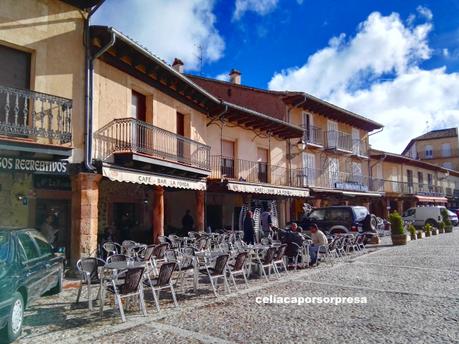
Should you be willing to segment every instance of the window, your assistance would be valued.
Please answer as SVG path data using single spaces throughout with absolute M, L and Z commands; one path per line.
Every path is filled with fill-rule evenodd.
M 354 154 L 359 155 L 360 155 L 360 144 L 361 142 L 360 137 L 360 133 L 358 128 L 352 128 L 352 150 Z
M 352 221 L 352 216 L 350 208 L 331 208 L 327 210 L 326 215 L 326 220 L 329 221 L 334 221 L 347 222 Z
M 131 117 L 145 122 L 146 120 L 146 96 L 136 91 L 132 90 L 131 105 Z
M 427 174 L 428 190 L 430 192 L 434 191 L 433 190 L 433 175 L 431 174 Z
M 416 212 L 416 209 L 415 208 L 411 208 L 409 209 L 405 212 L 404 216 L 415 216 Z
M 52 248 L 43 236 L 39 233 L 30 233 L 31 236 L 35 241 L 36 242 L 40 252 L 40 256 L 48 256 L 52 254 Z
M 313 135 L 313 118 L 311 114 L 304 112 L 303 113 L 303 127 L 305 130 L 304 135 L 305 133 L 304 141 L 307 142 L 315 142 Z
M 37 247 L 35 243 L 30 236 L 26 233 L 19 233 L 18 236 L 19 242 L 23 249 L 23 252 L 25 255 L 26 260 L 30 260 L 34 259 L 39 258 L 39 253 Z
M 311 185 L 315 185 L 316 174 L 315 163 L 315 155 L 312 153 L 304 153 L 302 154 L 303 166 L 304 176 L 303 181 L 304 185 L 302 186 Z
M 338 141 L 338 123 L 334 121 L 328 120 L 327 123 L 327 135 L 328 147 L 335 148 L 337 147 Z
M 330 158 L 329 161 L 329 177 L 330 187 L 336 187 L 336 182 L 340 181 L 339 180 L 339 160 L 336 158 Z
M 432 158 L 433 156 L 433 150 L 431 145 L 426 145 L 424 150 L 425 152 L 425 158 L 428 159 Z
M 317 210 L 313 210 L 308 217 L 311 220 L 324 220 L 325 216 L 325 209 L 315 209 Z
M 258 172 L 258 181 L 260 182 L 267 183 L 268 181 L 268 150 L 263 148 L 258 148 L 257 151 Z
M 360 162 L 352 162 L 352 177 L 353 175 L 352 181 L 358 182 L 359 183 L 363 183 L 362 166 Z
M 355 215 L 356 221 L 363 221 L 365 218 L 369 213 L 368 209 L 366 207 L 358 206 L 352 208 Z
M 185 136 L 185 115 L 181 113 L 177 112 L 176 117 L 176 130 L 177 134 L 181 136 Z M 179 138 L 177 138 L 177 156 L 183 158 L 184 156 L 184 140 Z
M 445 144 L 442 144 L 442 157 L 450 157 L 451 155 L 451 144 L 447 143 L 443 143 Z
M 222 162 L 221 171 L 223 177 L 223 175 L 229 178 L 234 178 L 234 142 L 225 140 L 222 140 Z
M 418 182 L 420 191 L 422 191 L 423 187 L 423 182 L 424 184 L 423 178 L 423 174 L 422 172 L 418 172 Z
M 0 84 L 3 86 L 19 89 L 30 89 L 30 67 L 31 55 L 25 52 L 4 46 L 0 45 Z M 8 121 L 11 125 L 15 123 L 15 118 L 14 113 L 16 97 L 10 93 L 8 98 L 6 93 L 0 93 L 0 122 L 5 122 L 6 118 L 6 113 L 5 108 L 8 101 L 10 107 Z M 21 114 L 23 113 L 26 108 L 23 100 L 19 100 L 18 109 Z

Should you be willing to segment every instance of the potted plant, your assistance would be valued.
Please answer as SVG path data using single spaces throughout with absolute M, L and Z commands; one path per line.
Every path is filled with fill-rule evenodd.
M 424 232 L 426 237 L 430 237 L 431 235 L 432 226 L 430 224 L 426 224 L 424 227 Z
M 395 211 L 389 215 L 389 220 L 391 224 L 391 238 L 394 246 L 395 245 L 406 245 L 407 243 L 408 237 L 406 233 L 405 232 L 404 223 L 402 218 L 398 212 Z
M 451 233 L 453 228 L 452 224 L 448 216 L 448 212 L 444 207 L 441 211 L 441 213 L 443 220 L 442 222 L 444 223 L 444 232 L 447 233 Z
M 425 237 L 425 233 L 421 230 L 418 230 L 416 236 L 417 234 L 417 239 L 423 239 Z
M 410 234 L 410 239 L 412 240 L 416 240 L 417 238 L 417 234 L 416 229 L 413 224 L 410 224 L 408 227 L 408 231 Z
M 439 227 L 439 232 L 440 234 L 445 232 L 445 224 L 442 220 L 442 222 L 440 222 Z

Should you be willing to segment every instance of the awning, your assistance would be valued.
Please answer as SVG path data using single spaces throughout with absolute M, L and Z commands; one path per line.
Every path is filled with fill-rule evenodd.
M 420 196 L 418 195 L 414 197 L 420 202 L 433 203 L 446 203 L 448 202 L 447 198 L 443 197 L 424 196 Z
M 176 188 L 196 190 L 206 190 L 206 182 L 199 180 L 200 181 L 186 179 L 160 175 L 122 168 L 116 168 L 105 166 L 102 169 L 103 176 L 108 178 L 113 181 L 135 183 L 139 184 L 154 185 Z
M 227 185 L 228 190 L 238 192 L 252 193 L 265 194 L 285 196 L 296 197 L 309 197 L 309 189 L 287 187 L 275 186 L 268 186 L 256 184 L 244 183 L 232 182 L 228 182 Z

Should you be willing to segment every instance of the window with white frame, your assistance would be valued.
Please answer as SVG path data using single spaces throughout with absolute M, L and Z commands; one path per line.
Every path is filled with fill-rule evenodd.
M 425 158 L 427 159 L 428 158 L 432 158 L 433 156 L 433 149 L 431 145 L 426 145 L 424 150 L 425 154 Z
M 442 153 L 442 157 L 451 157 L 451 144 L 449 143 L 443 143 L 442 146 L 442 150 L 441 148 Z

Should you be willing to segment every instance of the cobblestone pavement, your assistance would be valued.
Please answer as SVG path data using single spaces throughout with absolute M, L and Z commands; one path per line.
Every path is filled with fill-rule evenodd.
M 171 343 L 282 343 L 454 343 L 459 343 L 459 227 L 453 232 L 411 242 L 407 246 L 393 247 L 385 244 L 373 252 L 332 265 L 322 264 L 317 268 L 292 272 L 278 280 L 273 279 L 268 283 L 262 280 L 251 280 L 249 288 L 216 299 L 203 284 L 198 296 L 191 293 L 179 294 L 180 309 L 174 308 L 168 295 L 163 295 L 161 313 L 157 313 L 147 290 L 149 317 L 141 317 L 137 311 L 127 312 L 127 323 L 122 323 L 116 311 L 107 310 L 102 318 L 97 311 L 89 312 L 83 303 L 74 305 L 76 290 L 66 290 L 58 297 L 45 297 L 27 311 L 23 336 L 19 343 L 148 343 L 152 342 Z M 367 304 L 257 304 L 256 298 L 270 295 L 297 297 L 367 297 Z M 389 239 L 384 238 L 383 244 Z

